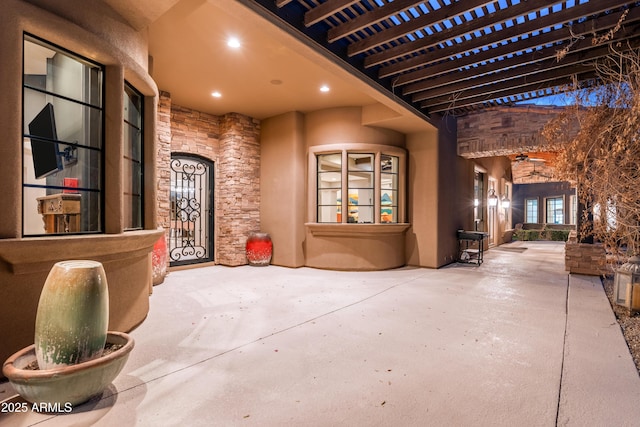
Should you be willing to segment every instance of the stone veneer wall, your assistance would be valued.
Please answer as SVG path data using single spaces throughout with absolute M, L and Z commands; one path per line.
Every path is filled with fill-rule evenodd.
M 156 130 L 158 139 L 156 159 L 158 170 L 157 177 L 157 214 L 158 226 L 163 228 L 167 234 L 167 239 L 170 226 L 170 167 L 171 145 L 171 101 L 170 94 L 166 92 L 160 92 L 159 101 L 157 112 L 157 119 Z
M 218 254 L 218 262 L 227 265 L 239 265 L 246 264 L 245 245 L 249 233 L 260 230 L 260 151 L 259 138 L 260 126 L 257 120 L 239 114 L 231 113 L 221 117 L 220 151 L 217 170 L 218 174 L 216 179 L 218 190 L 218 214 L 216 218 L 218 222 L 218 242 L 220 250 Z
M 572 231 L 565 247 L 565 270 L 573 274 L 580 274 L 598 276 L 608 274 L 606 259 L 606 255 L 603 244 L 577 243 L 576 232 Z
M 502 156 L 524 152 L 530 152 L 553 151 L 554 145 L 542 137 L 541 132 L 546 124 L 564 110 L 560 107 L 519 106 L 517 107 L 499 107 L 488 109 L 478 113 L 472 113 L 458 118 L 457 124 L 458 140 L 458 155 L 467 158 L 473 158 Z M 572 124 L 577 126 L 577 120 Z
M 215 263 L 234 266 L 246 264 L 245 247 L 246 239 L 249 233 L 260 229 L 260 197 L 259 166 L 260 162 L 259 121 L 233 112 L 222 116 L 211 115 L 172 104 L 170 94 L 166 92 L 160 92 L 157 129 L 158 137 L 158 224 L 168 232 L 170 225 L 170 167 L 171 153 L 194 154 L 214 162 L 215 191 L 214 196 L 214 213 Z

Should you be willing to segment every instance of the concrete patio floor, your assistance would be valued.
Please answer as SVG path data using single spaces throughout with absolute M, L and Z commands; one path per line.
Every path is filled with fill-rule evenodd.
M 148 319 L 132 333 L 137 343 L 123 371 L 102 395 L 67 414 L 0 413 L 0 426 L 341 426 L 640 426 L 640 380 L 598 277 L 568 275 L 564 270 L 564 244 L 548 242 L 520 242 L 489 249 L 482 266 L 455 264 L 436 270 L 410 267 L 383 272 L 344 272 L 275 267 L 210 267 L 172 272 L 161 286 L 154 287 Z M 0 402 L 21 401 L 8 383 L 0 384 Z

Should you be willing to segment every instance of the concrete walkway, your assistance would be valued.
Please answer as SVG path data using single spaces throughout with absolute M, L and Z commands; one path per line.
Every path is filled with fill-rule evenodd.
M 274 267 L 211 267 L 173 272 L 153 292 L 149 317 L 133 334 L 137 343 L 124 370 L 103 395 L 68 414 L 0 413 L 0 426 L 320 426 L 630 426 L 640 424 L 640 379 L 598 278 L 568 275 L 564 270 L 564 244 L 524 241 L 488 250 L 483 266 L 456 264 L 438 270 L 410 268 L 379 272 L 342 272 Z M 0 385 L 0 400 L 21 401 L 7 383 Z

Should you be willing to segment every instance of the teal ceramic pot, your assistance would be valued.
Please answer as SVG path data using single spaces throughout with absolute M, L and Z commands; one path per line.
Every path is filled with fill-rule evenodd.
M 107 335 L 109 307 L 107 280 L 102 264 L 96 261 L 82 260 L 57 262 L 52 268 L 44 284 L 38 305 L 35 329 L 35 351 L 39 368 L 45 370 L 82 363 L 100 356 L 104 348 Z
M 92 398 L 102 394 L 122 370 L 134 345 L 134 339 L 125 333 L 110 331 L 107 338 L 107 347 L 112 347 L 111 351 L 106 352 L 100 357 L 71 366 L 63 366 L 48 370 L 35 369 L 31 368 L 36 358 L 33 345 L 23 349 L 13 355 L 4 362 L 2 372 L 22 398 L 32 403 L 56 405 L 63 410 L 69 409 L 67 405 L 76 406 Z

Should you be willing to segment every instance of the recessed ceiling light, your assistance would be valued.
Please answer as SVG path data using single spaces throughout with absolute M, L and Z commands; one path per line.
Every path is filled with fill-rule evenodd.
M 320 91 L 323 92 L 329 92 L 330 90 L 329 86 L 327 85 L 323 85 L 320 87 Z
M 235 49 L 239 48 L 241 45 L 240 40 L 236 37 L 229 37 L 229 38 L 227 41 L 227 46 L 228 46 Z
M 216 98 L 219 98 L 223 95 L 220 92 L 216 91 L 215 91 L 211 93 L 212 96 Z

